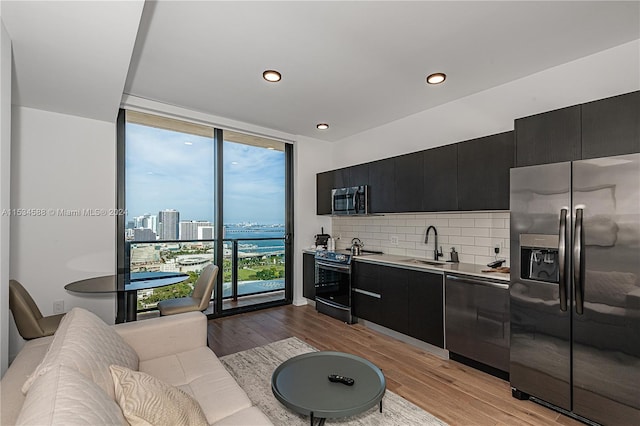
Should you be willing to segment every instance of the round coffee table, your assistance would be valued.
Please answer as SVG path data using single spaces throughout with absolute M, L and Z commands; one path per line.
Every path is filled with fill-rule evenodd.
M 378 404 L 382 413 L 382 400 L 386 387 L 386 382 L 381 370 L 366 359 L 351 354 L 329 351 L 321 351 L 296 356 L 282 363 L 273 373 L 271 382 L 273 394 L 286 407 L 300 414 L 309 415 L 312 426 L 315 418 L 320 418 L 320 425 L 324 424 L 325 418 L 338 418 L 359 414 Z M 354 379 L 354 384 L 350 387 L 342 383 L 328 381 L 328 375 L 336 374 Z

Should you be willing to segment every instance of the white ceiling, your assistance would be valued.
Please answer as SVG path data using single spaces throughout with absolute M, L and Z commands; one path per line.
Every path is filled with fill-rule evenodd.
M 585 1 L 553 2 L 368 1 L 270 2 L 172 1 L 146 2 L 140 20 L 139 2 L 17 2 L 2 0 L 1 16 L 14 43 L 15 75 L 14 100 L 16 104 L 113 121 L 123 93 L 293 134 L 334 141 L 433 107 L 546 69 L 640 38 L 640 2 Z M 447 73 L 449 79 L 441 86 L 426 86 L 425 76 L 438 70 Z M 278 69 L 284 76 L 279 84 L 266 83 L 261 76 L 265 69 Z M 330 130 L 320 132 L 314 126 L 321 121 L 331 124 Z
M 12 40 L 13 62 L 12 104 L 107 121 L 115 122 L 144 4 L 143 0 L 110 2 L 106 1 L 12 1 L 3 0 L 0 4 L 2 19 Z

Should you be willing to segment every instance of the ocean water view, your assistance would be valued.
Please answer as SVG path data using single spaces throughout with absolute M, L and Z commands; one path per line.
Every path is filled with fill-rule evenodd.
M 238 242 L 238 254 L 249 255 L 284 254 L 284 242 L 285 230 L 283 225 L 259 225 L 251 226 L 225 225 L 225 240 L 237 239 L 248 240 Z M 231 241 L 225 241 L 225 246 L 230 249 L 231 247 Z M 276 238 L 273 240 L 254 240 L 257 238 Z

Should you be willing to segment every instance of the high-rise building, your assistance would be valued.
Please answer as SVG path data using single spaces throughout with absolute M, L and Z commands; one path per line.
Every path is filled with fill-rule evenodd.
M 158 213 L 158 234 L 160 240 L 177 240 L 179 236 L 179 212 L 174 209 L 166 209 Z
M 133 231 L 133 240 L 136 241 L 155 241 L 156 239 L 156 234 L 151 229 L 145 228 L 135 228 Z
M 202 226 L 198 228 L 198 239 L 201 240 L 206 240 L 213 239 L 214 237 L 214 227 L 212 226 Z
M 212 224 L 207 221 L 180 221 L 180 240 L 195 240 L 204 238 L 200 236 L 202 232 L 200 229 L 205 228 L 211 228 Z M 213 238 L 212 236 L 210 237 L 203 237 L 206 238 Z
M 151 229 L 155 233 L 157 233 L 157 215 L 146 214 L 145 215 L 136 217 L 133 218 L 133 224 L 134 224 L 133 228 L 142 228 Z

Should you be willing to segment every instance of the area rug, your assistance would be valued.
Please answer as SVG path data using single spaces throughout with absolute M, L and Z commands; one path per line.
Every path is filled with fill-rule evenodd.
M 309 417 L 300 415 L 291 411 L 282 405 L 274 396 L 271 389 L 271 376 L 274 370 L 283 362 L 291 357 L 318 350 L 298 339 L 293 337 L 266 345 L 222 357 L 220 359 L 226 368 L 248 395 L 252 402 L 265 413 L 275 425 L 309 425 Z M 358 425 L 403 425 L 445 425 L 447 424 L 396 394 L 387 389 L 383 401 L 383 412 L 379 413 L 378 405 L 359 415 L 340 419 L 328 419 L 327 424 Z

